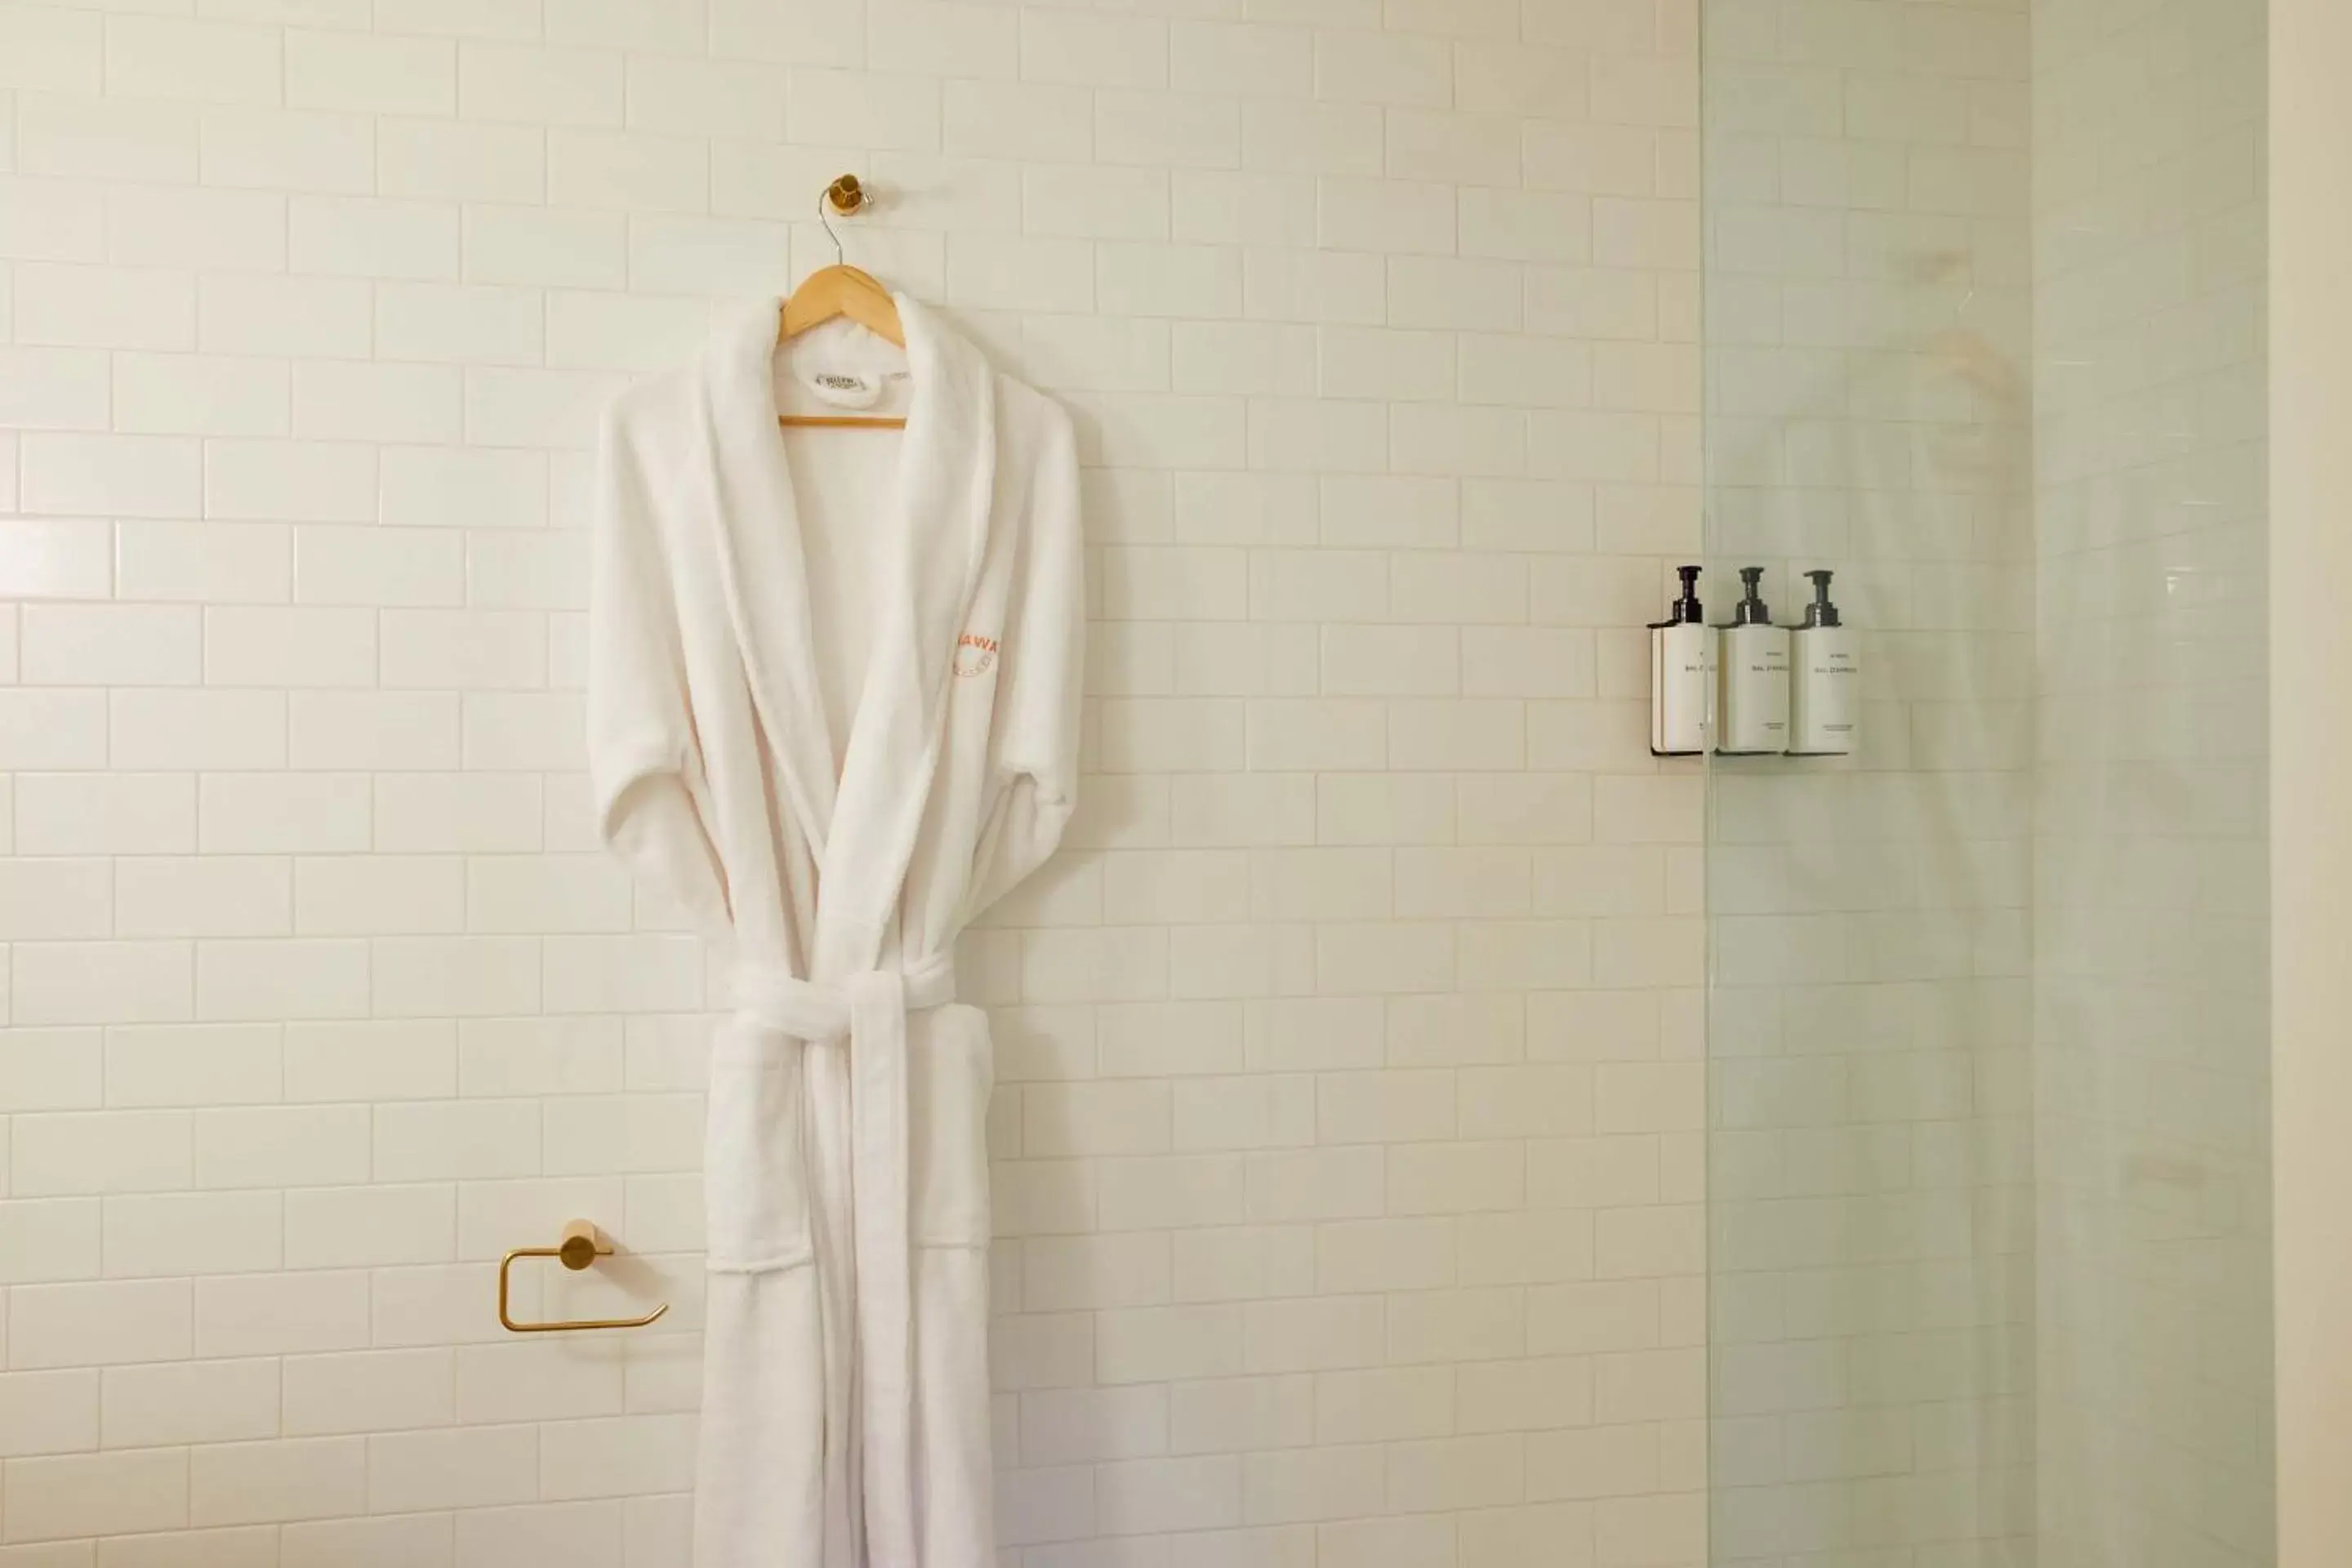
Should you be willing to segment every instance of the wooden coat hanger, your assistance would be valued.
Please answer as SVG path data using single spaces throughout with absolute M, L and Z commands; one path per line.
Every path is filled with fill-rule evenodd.
M 856 175 L 844 174 L 825 188 L 819 197 L 819 216 L 836 251 L 836 262 L 808 276 L 783 303 L 779 315 L 778 347 L 826 321 L 845 317 L 902 349 L 906 347 L 903 322 L 888 289 L 869 273 L 843 260 L 841 247 L 826 209 L 847 215 L 862 209 L 868 201 Z M 856 427 L 904 429 L 906 417 L 818 414 L 794 414 L 778 416 L 780 426 Z

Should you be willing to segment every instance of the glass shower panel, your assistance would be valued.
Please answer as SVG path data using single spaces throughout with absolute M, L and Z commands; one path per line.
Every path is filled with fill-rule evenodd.
M 1739 567 L 1761 566 L 1775 620 L 1797 618 L 1808 570 L 1828 568 L 1864 660 L 1861 739 L 1849 759 L 1712 758 L 1707 841 L 1712 1563 L 1723 1568 L 2267 1568 L 2275 1562 L 2272 1514 L 2264 662 L 2264 0 L 1704 0 L 1706 595 L 1711 621 L 1728 619 Z
M 1860 632 L 1864 700 L 1856 753 L 1844 759 L 1715 758 L 1709 782 L 1713 1552 L 1719 1565 L 1906 1568 L 2020 1562 L 2033 1528 L 2031 875 L 2032 626 L 2027 19 L 2018 6 L 1709 0 L 1705 58 L 1707 547 L 1712 619 L 1725 617 L 1738 567 L 1763 566 L 1775 620 L 1796 619 L 1807 570 L 1831 568 L 1844 622 Z
M 2269 1122 L 2264 318 L 2266 8 L 2261 0 L 2038 0 L 2034 14 L 2037 574 L 2034 1082 L 2037 1139 L 2041 1568 L 2258 1568 L 2274 1563 Z

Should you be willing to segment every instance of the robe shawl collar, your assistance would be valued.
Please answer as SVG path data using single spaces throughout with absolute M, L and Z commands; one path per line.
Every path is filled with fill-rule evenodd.
M 868 660 L 845 750 L 836 751 L 819 687 L 803 533 L 773 392 L 779 300 L 767 300 L 722 332 L 705 355 L 698 382 L 715 547 L 758 718 L 780 770 L 786 800 L 820 870 L 817 929 L 808 957 L 810 978 L 825 982 L 875 966 L 885 944 L 938 758 L 953 653 L 976 583 L 994 488 L 993 389 L 987 363 L 923 305 L 896 295 L 906 338 L 912 394 L 894 490 L 879 513 L 841 525 L 881 530 L 866 614 Z M 875 438 L 844 431 L 842 440 Z

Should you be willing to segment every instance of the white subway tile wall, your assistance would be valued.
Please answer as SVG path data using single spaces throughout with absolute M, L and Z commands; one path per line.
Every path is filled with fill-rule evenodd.
M 715 314 L 833 258 L 814 195 L 853 169 L 882 201 L 842 233 L 849 257 L 950 309 L 1004 364 L 1067 401 L 1083 431 L 1093 628 L 1085 806 L 1065 854 L 963 946 L 966 989 L 997 1014 L 995 1421 L 1006 1568 L 1696 1568 L 1704 1556 L 1699 793 L 1645 753 L 1639 625 L 1698 543 L 1696 0 L 1178 0 L 1103 8 L 949 0 L 184 0 L 0 5 L 0 1561 L 45 1568 L 685 1563 L 697 1399 L 701 1054 L 717 994 L 702 948 L 597 852 L 579 770 L 588 461 L 594 411 L 634 374 L 690 355 Z M 592 1314 L 669 1299 L 656 1331 L 520 1342 L 492 1317 L 494 1260 L 579 1214 L 605 1224 L 632 1257 L 608 1279 L 518 1274 L 519 1311 Z

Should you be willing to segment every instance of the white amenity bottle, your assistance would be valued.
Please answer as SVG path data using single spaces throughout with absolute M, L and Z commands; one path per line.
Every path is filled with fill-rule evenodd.
M 1838 610 L 1829 598 L 1832 571 L 1817 570 L 1805 574 L 1813 584 L 1814 599 L 1807 607 L 1803 623 L 1790 632 L 1791 682 L 1788 752 L 1792 755 L 1843 755 L 1853 751 L 1858 706 L 1858 662 L 1853 632 L 1843 626 Z
M 1743 597 L 1735 608 L 1733 624 L 1720 629 L 1720 717 L 1716 750 L 1724 754 L 1778 754 L 1786 751 L 1789 724 L 1789 630 L 1770 623 L 1769 609 L 1759 594 L 1762 567 L 1741 568 Z
M 1715 679 L 1715 630 L 1705 625 L 1696 585 L 1701 567 L 1686 565 L 1677 568 L 1682 585 L 1680 597 L 1670 605 L 1668 619 L 1650 625 L 1651 661 L 1651 752 L 1658 757 L 1703 754 L 1712 717 Z

